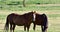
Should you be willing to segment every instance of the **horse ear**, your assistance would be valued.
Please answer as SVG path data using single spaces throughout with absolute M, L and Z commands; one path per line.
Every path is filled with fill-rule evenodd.
M 32 12 L 34 12 L 33 10 Z
M 35 12 L 37 11 L 33 11 L 31 12 Z
M 36 11 L 32 11 L 35 13 L 36 13 Z
M 36 13 L 36 11 L 31 11 L 34 13 Z

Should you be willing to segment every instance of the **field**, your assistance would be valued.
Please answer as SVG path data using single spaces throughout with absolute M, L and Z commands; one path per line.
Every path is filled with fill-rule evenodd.
M 6 22 L 6 18 L 9 14 L 13 13 L 22 14 L 27 13 L 31 11 L 35 11 L 40 14 L 46 13 L 45 14 L 47 15 L 48 19 L 48 32 L 60 32 L 60 0 L 37 0 L 39 1 L 35 0 L 26 0 L 26 7 L 23 7 L 22 4 L 22 0 L 12 0 L 14 1 L 10 0 L 5 0 L 7 1 L 1 0 L 0 3 L 0 32 L 3 32 L 4 26 Z M 36 28 L 36 29 L 37 30 L 33 31 L 33 24 L 31 24 L 30 31 L 31 32 L 41 32 L 41 27 L 37 25 Z M 22 26 L 16 26 L 15 31 L 16 32 L 24 32 L 24 27 Z M 20 2 L 19 3 L 19 1 L 20 1 Z M 41 4 L 38 4 L 39 3 Z
M 49 6 L 49 7 L 36 6 L 36 5 L 43 5 L 43 4 L 60 4 L 60 0 L 27 0 L 25 1 L 26 7 L 24 8 L 22 3 L 23 3 L 23 0 L 0 0 L 0 10 L 21 10 L 22 11 L 22 10 L 28 10 L 29 9 L 31 10 L 32 7 L 33 7 L 33 10 L 35 8 L 36 9 L 36 8 L 41 8 L 41 9 L 37 9 L 37 10 L 41 10 L 41 9 L 43 10 L 44 8 L 45 10 L 49 8 L 49 9 L 52 9 L 52 7 L 56 9 L 60 9 L 60 6 L 58 6 L 58 8 L 55 8 L 53 5 L 52 7 Z M 33 5 L 33 6 L 30 6 L 30 5 Z M 35 6 L 34 6 L 35 5 Z

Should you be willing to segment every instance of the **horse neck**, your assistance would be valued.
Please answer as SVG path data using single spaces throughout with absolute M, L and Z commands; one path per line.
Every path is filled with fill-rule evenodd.
M 33 17 L 33 15 L 29 14 L 27 14 L 26 17 L 29 21 L 31 21 Z

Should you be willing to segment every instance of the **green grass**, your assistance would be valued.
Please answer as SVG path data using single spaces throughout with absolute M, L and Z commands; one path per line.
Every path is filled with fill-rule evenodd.
M 43 4 L 60 4 L 60 0 L 26 0 L 26 2 L 25 0 L 26 4 L 34 4 L 38 3 Z M 20 2 L 21 5 L 23 0 L 1 0 L 1 2 L 5 2 L 6 4 L 14 2 L 18 3 L 16 2 Z
M 24 8 L 22 4 L 23 0 L 12 0 L 14 1 L 10 0 L 1 0 L 0 3 L 0 10 L 21 10 L 19 11 L 28 10 L 60 10 L 60 6 L 30 6 L 28 5 L 38 4 L 36 3 L 45 4 L 60 4 L 60 0 L 26 0 L 26 8 L 25 6 Z
M 59 4 L 60 2 L 60 0 L 29 0 L 25 2 L 28 4 L 38 4 L 36 3 L 45 4 Z
M 18 10 L 23 11 L 28 10 L 26 11 L 33 10 L 60 10 L 60 6 L 35 6 L 37 5 L 33 6 L 28 6 L 24 7 L 19 5 L 2 5 L 2 8 L 0 8 L 2 10 Z

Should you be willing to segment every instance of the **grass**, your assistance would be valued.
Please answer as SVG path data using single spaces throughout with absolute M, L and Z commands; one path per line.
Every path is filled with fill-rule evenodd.
M 22 11 L 27 10 L 27 11 L 32 10 L 60 10 L 60 6 L 35 6 L 37 5 L 33 6 L 28 6 L 24 7 L 17 5 L 2 5 L 3 8 L 0 8 L 2 10 L 18 10 Z
M 23 0 L 12 0 L 14 1 L 10 0 L 1 0 L 0 3 L 0 10 L 21 10 L 19 11 L 28 10 L 60 10 L 60 6 L 35 6 L 37 5 L 33 6 L 29 6 L 29 5 L 38 4 L 38 3 L 43 4 L 60 4 L 60 0 L 26 0 L 26 7 L 22 7 L 24 6 L 22 4 Z
M 38 4 L 36 3 L 45 4 L 60 4 L 60 0 L 26 0 L 26 2 L 25 0 L 26 4 Z M 19 4 L 23 4 L 22 3 L 23 0 L 4 0 L 6 1 L 2 0 L 0 1 L 3 2 L 7 4 L 9 4 L 13 2 L 17 3 L 18 4 L 17 2 L 19 2 Z

